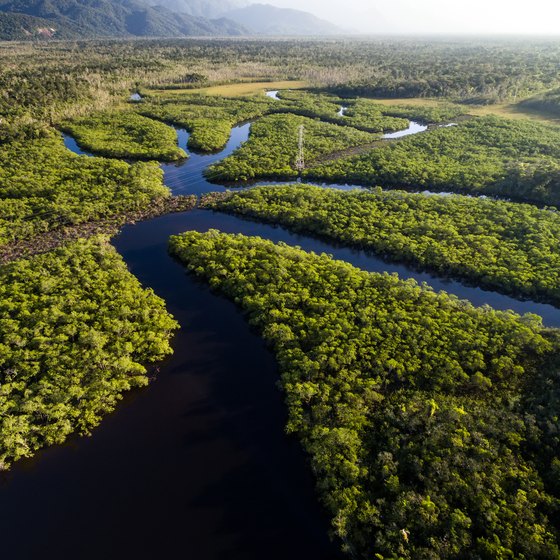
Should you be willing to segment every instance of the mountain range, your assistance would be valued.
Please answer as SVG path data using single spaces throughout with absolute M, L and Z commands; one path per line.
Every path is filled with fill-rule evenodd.
M 149 5 L 154 6 L 161 5 L 174 12 L 189 14 L 193 16 L 208 18 L 218 18 L 223 16 L 226 12 L 245 5 L 242 0 L 145 0 Z
M 331 35 L 340 34 L 341 30 L 331 23 L 321 19 L 310 13 L 297 10 L 280 8 L 265 4 L 253 4 L 225 12 L 224 17 L 244 26 L 252 32 L 261 35 Z
M 335 26 L 306 12 L 277 8 L 266 4 L 241 5 L 234 0 L 0 0 L 0 40 L 55 39 L 109 37 L 176 37 L 201 36 L 293 35 L 317 35 L 334 34 L 340 31 Z

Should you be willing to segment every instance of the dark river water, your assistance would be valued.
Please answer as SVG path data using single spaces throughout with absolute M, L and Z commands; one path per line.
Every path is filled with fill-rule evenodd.
M 127 394 L 115 413 L 108 416 L 89 438 L 72 438 L 67 444 L 46 449 L 32 459 L 19 462 L 0 479 L 0 526 L 2 558 L 118 559 L 258 560 L 326 560 L 338 558 L 338 544 L 329 543 L 327 517 L 317 502 L 312 474 L 299 444 L 282 432 L 287 413 L 276 385 L 278 375 L 274 358 L 231 302 L 211 292 L 167 254 L 168 236 L 188 230 L 206 231 L 211 228 L 261 237 L 331 254 L 366 270 L 396 272 L 403 278 L 414 278 L 480 305 L 540 314 L 548 326 L 560 326 L 560 311 L 551 306 L 518 300 L 388 263 L 363 252 L 335 246 L 284 229 L 207 211 L 199 210 L 157 218 L 124 228 L 113 243 L 139 281 L 162 297 L 182 327 L 173 340 L 174 355 L 162 364 L 150 387 Z M 199 194 L 224 188 L 206 182 L 202 170 L 230 153 L 247 138 L 250 124 L 235 128 L 224 152 L 213 155 L 192 155 L 185 164 L 164 164 L 165 181 L 175 194 Z M 189 134 L 178 130 L 180 145 L 185 148 Z M 71 138 L 65 137 L 67 148 L 82 153 Z

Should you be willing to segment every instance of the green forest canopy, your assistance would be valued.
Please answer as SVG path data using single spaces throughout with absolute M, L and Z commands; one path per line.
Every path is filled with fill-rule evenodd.
M 538 318 L 482 308 L 390 275 L 367 273 L 339 260 L 253 237 L 222 234 L 214 230 L 203 234 L 191 231 L 171 238 L 170 250 L 194 273 L 241 306 L 276 354 L 289 410 L 288 431 L 297 433 L 311 456 L 321 496 L 332 516 L 334 530 L 353 557 L 386 559 L 507 558 L 560 559 L 558 502 L 559 443 L 552 409 L 543 406 L 542 392 L 532 393 L 540 385 L 558 401 L 558 332 L 543 330 Z
M 114 111 L 93 113 L 88 116 L 64 122 L 62 128 L 74 137 L 82 147 L 99 155 L 116 158 L 125 158 L 145 160 L 174 161 L 188 157 L 186 152 L 177 146 L 177 134 L 172 128 L 164 124 L 128 111 Z
M 263 96 L 246 98 L 225 98 L 217 96 L 208 96 L 192 94 L 188 95 L 181 95 L 175 94 L 167 95 L 148 95 L 141 103 L 137 104 L 137 111 L 143 115 L 176 125 L 184 128 L 191 132 L 188 144 L 190 149 L 205 152 L 211 152 L 223 149 L 230 135 L 232 127 L 239 123 L 259 117 L 266 113 L 272 105 L 273 101 Z
M 290 429 L 299 434 L 313 458 L 322 497 L 333 515 L 333 526 L 347 550 L 364 557 L 399 558 L 557 558 L 560 465 L 556 413 L 560 406 L 556 332 L 543 330 L 537 319 L 480 309 L 389 276 L 368 275 L 345 264 L 257 240 L 192 233 L 173 242 L 173 250 L 214 286 L 238 301 L 277 352 L 290 411 Z M 167 99 L 151 97 L 136 109 L 192 129 L 190 147 L 210 151 L 223 147 L 232 124 L 275 111 L 298 111 L 363 128 L 382 112 L 372 102 L 355 102 L 346 117 L 332 116 L 339 96 L 436 97 L 484 103 L 537 93 L 559 85 L 557 43 L 380 41 L 338 43 L 295 41 L 222 41 L 218 53 L 212 40 L 1 45 L 0 58 L 0 244 L 36 235 L 65 223 L 76 223 L 143 207 L 155 198 L 169 196 L 156 165 L 83 158 L 69 153 L 49 127 L 92 108 L 110 107 L 141 85 L 187 87 L 194 72 L 206 82 L 227 82 L 235 76 L 310 80 L 335 96 L 310 96 L 281 105 L 270 100 Z M 0 326 L 3 346 L 0 352 L 0 458 L 3 466 L 75 431 L 88 432 L 128 388 L 147 382 L 143 363 L 167 355 L 170 332 L 176 326 L 152 292 L 143 291 L 105 241 L 96 238 L 0 268 Z M 420 188 L 472 190 L 558 205 L 558 132 L 551 127 L 487 118 L 402 141 L 363 156 L 313 170 L 327 179 Z M 286 171 L 293 163 L 293 129 L 286 149 L 263 163 Z M 334 138 L 317 136 L 322 140 L 309 146 L 309 158 L 337 147 Z M 383 115 L 394 119 L 413 116 L 393 108 Z M 353 146 L 359 132 L 346 127 L 348 144 Z M 242 166 L 227 170 L 243 179 Z
M 460 196 L 429 196 L 398 191 L 345 192 L 306 185 L 262 187 L 219 195 L 211 193 L 203 203 L 211 209 L 245 216 L 285 226 L 294 231 L 314 234 L 349 246 L 373 251 L 382 256 L 434 271 L 442 275 L 468 279 L 477 285 L 520 296 L 547 300 L 560 305 L 560 213 L 550 210 L 540 210 L 532 205 Z
M 102 416 L 112 411 L 124 392 L 149 382 L 144 364 L 159 360 L 172 352 L 169 343 L 172 331 L 179 326 L 166 311 L 162 300 L 150 290 L 145 290 L 127 268 L 115 249 L 101 236 L 70 244 L 48 253 L 0 267 L 0 468 L 7 468 L 14 460 L 32 455 L 39 448 L 64 441 L 72 432 L 87 433 L 100 422 Z
M 441 128 L 406 138 L 369 151 L 364 154 L 334 161 L 306 170 L 305 177 L 311 179 L 376 186 L 425 189 L 496 195 L 545 204 L 560 205 L 560 129 L 555 126 L 520 120 L 515 121 L 491 116 L 471 119 L 457 126 Z
M 0 245 L 16 240 L 24 239 L 67 224 L 75 224 L 122 214 L 142 209 L 156 199 L 170 196 L 170 192 L 163 184 L 163 174 L 156 163 L 139 162 L 131 165 L 119 160 L 78 156 L 65 148 L 59 135 L 52 132 L 46 138 L 5 144 L 0 148 Z
M 305 129 L 304 153 L 306 161 L 312 161 L 321 156 L 332 152 L 370 143 L 377 139 L 375 135 L 348 127 L 323 122 L 306 117 L 288 114 L 265 116 L 252 125 L 250 139 L 230 156 L 207 169 L 207 177 L 216 182 L 233 182 L 244 181 L 260 178 L 274 178 L 281 177 L 294 178 L 299 176 L 295 166 L 298 155 L 298 128 L 303 125 Z

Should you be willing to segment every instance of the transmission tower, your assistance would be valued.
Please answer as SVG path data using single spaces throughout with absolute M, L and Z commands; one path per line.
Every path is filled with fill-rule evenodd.
M 305 169 L 304 148 L 304 135 L 305 129 L 304 125 L 299 126 L 298 149 L 298 155 L 295 166 L 297 171 L 300 173 Z

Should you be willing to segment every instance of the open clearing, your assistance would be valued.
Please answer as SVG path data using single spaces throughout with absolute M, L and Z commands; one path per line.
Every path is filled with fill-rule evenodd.
M 513 119 L 528 119 L 546 123 L 560 125 L 560 118 L 553 114 L 524 107 L 514 104 L 495 104 L 497 105 L 480 106 L 469 108 L 469 114 L 481 116 L 493 114 Z
M 192 89 L 154 90 L 154 93 L 168 94 L 198 94 L 213 95 L 229 97 L 239 97 L 256 95 L 261 94 L 269 90 L 290 89 L 301 89 L 309 86 L 308 82 L 302 81 L 274 81 L 270 82 L 260 81 L 258 82 L 250 82 L 229 84 Z

